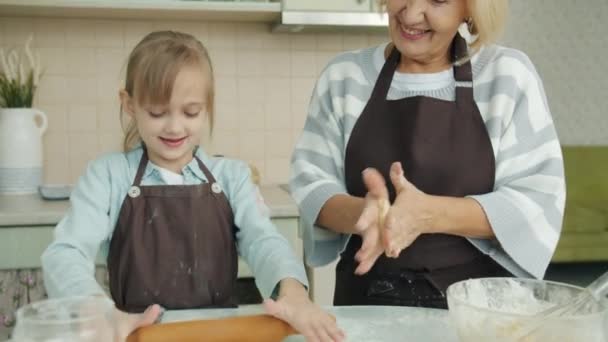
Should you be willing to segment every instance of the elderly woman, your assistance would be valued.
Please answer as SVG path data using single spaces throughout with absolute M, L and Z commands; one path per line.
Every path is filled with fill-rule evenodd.
M 533 65 L 523 52 L 493 44 L 502 29 L 508 9 L 507 0 L 386 0 L 391 43 L 342 54 L 331 61 L 320 77 L 313 94 L 305 127 L 293 154 L 290 187 L 305 224 L 304 236 L 307 261 L 312 266 L 324 265 L 338 257 L 334 305 L 400 305 L 446 308 L 445 291 L 451 283 L 470 278 L 494 276 L 543 277 L 559 238 L 564 208 L 565 188 L 561 151 L 541 81 Z

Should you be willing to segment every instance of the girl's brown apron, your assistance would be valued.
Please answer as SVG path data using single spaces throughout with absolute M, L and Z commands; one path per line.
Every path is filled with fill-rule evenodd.
M 228 201 L 221 188 L 205 165 L 195 156 L 199 166 L 209 182 L 196 185 L 179 185 L 141 186 L 141 181 L 148 162 L 147 152 L 145 147 L 134 182 L 123 203 L 110 245 L 108 260 L 111 296 L 119 309 L 130 312 L 142 312 L 150 304 L 158 304 L 168 309 L 180 309 L 210 307 L 236 307 L 235 289 L 238 260 L 235 241 L 236 228 L 233 223 L 233 214 Z
M 387 101 L 387 95 L 401 56 L 399 51 L 393 48 L 382 69 L 370 99 L 354 127 L 346 149 L 345 164 L 346 184 L 349 194 L 363 198 L 367 192 L 360 173 L 369 166 L 378 169 L 387 181 L 391 204 L 396 196 L 389 177 L 390 164 L 401 161 L 407 179 L 426 194 L 460 197 L 491 192 L 494 186 L 495 164 L 492 146 L 484 123 L 473 97 L 471 65 L 469 61 L 459 66 L 453 66 L 456 83 L 456 97 L 455 102 L 420 96 Z M 395 260 L 382 255 L 368 274 L 359 277 L 353 273 L 357 265 L 353 255 L 360 249 L 362 240 L 357 234 L 352 236 L 337 266 L 334 305 L 396 305 L 447 308 L 445 291 L 450 284 L 467 278 L 508 275 L 507 271 L 477 249 L 463 237 L 441 234 L 427 234 L 421 236 Z M 457 35 L 452 46 L 452 59 L 457 60 L 466 54 L 467 48 L 465 40 Z

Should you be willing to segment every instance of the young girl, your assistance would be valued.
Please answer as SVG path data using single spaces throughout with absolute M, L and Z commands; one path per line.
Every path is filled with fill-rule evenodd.
M 164 309 L 234 307 L 238 254 L 251 266 L 258 287 L 265 298 L 278 294 L 278 300 L 267 299 L 264 304 L 267 312 L 289 323 L 310 340 L 341 340 L 343 335 L 331 317 L 309 300 L 305 288 L 307 280 L 302 263 L 295 256 L 288 243 L 274 228 L 269 218 L 258 204 L 255 187 L 251 180 L 248 166 L 242 162 L 221 158 L 211 158 L 198 146 L 206 124 L 213 125 L 214 84 L 211 63 L 206 50 L 200 42 L 189 34 L 166 31 L 150 33 L 133 49 L 128 61 L 125 88 L 120 91 L 122 110 L 130 118 L 124 142 L 125 152 L 108 154 L 92 162 L 78 183 L 71 197 L 71 209 L 55 229 L 55 239 L 42 256 L 45 285 L 50 297 L 105 294 L 94 278 L 94 260 L 100 248 L 107 257 L 111 296 L 118 310 L 117 329 L 122 339 L 137 327 L 153 323 Z

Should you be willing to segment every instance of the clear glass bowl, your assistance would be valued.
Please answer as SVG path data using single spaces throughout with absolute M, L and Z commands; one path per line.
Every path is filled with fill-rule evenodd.
M 517 342 L 547 341 L 574 342 L 608 342 L 608 302 L 605 298 L 602 302 L 590 303 L 580 314 L 563 317 L 549 318 L 535 331 L 524 339 L 517 341 L 518 329 L 534 315 L 554 304 L 564 304 L 584 289 L 563 283 L 529 279 L 501 278 L 482 278 L 462 281 L 452 285 L 446 290 L 450 317 L 462 342 L 476 341 Z
M 112 323 L 113 304 L 109 299 L 102 297 L 69 297 L 58 299 L 50 299 L 32 303 L 22 307 L 16 313 L 16 323 L 11 342 L 28 342 L 32 341 L 41 342 L 70 342 L 74 341 L 85 342 L 114 341 L 114 329 Z

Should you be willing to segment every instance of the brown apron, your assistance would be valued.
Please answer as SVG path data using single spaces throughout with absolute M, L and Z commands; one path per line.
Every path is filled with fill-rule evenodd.
M 235 241 L 236 228 L 233 223 L 233 214 L 228 201 L 212 174 L 199 159 L 195 157 L 208 182 L 196 185 L 180 185 L 140 186 L 148 161 L 145 147 L 133 185 L 124 200 L 110 244 L 108 262 L 111 295 L 118 309 L 130 312 L 142 312 L 150 304 L 159 304 L 167 309 L 180 309 L 210 307 L 236 307 L 235 289 L 238 260 Z
M 492 146 L 484 123 L 473 97 L 471 63 L 467 62 L 453 68 L 456 82 L 456 102 L 420 96 L 388 101 L 387 96 L 395 72 L 400 62 L 400 52 L 393 48 L 382 69 L 370 99 L 354 127 L 345 153 L 345 172 L 347 191 L 353 196 L 364 197 L 367 192 L 360 173 L 366 168 L 371 167 L 378 169 L 387 181 L 391 204 L 396 196 L 389 177 L 390 164 L 401 161 L 407 179 L 426 194 L 460 197 L 491 192 L 494 186 L 495 164 Z M 395 260 L 382 255 L 368 274 L 359 277 L 353 273 L 357 265 L 354 256 L 361 246 L 361 236 L 352 236 L 337 266 L 334 305 L 395 305 L 447 308 L 445 291 L 450 284 L 464 279 L 488 276 L 509 275 L 504 269 L 462 237 L 443 234 L 423 234 Z M 453 61 L 466 54 L 466 41 L 457 35 L 451 50 Z

